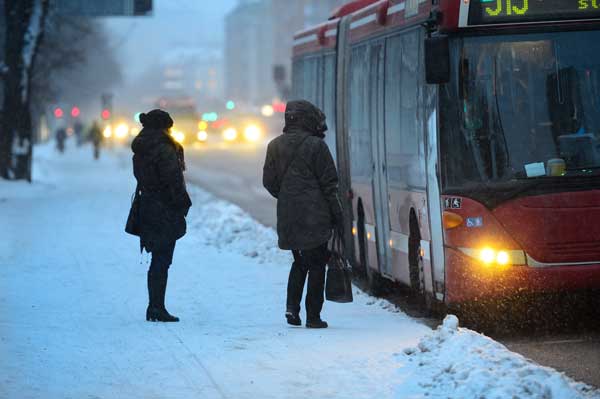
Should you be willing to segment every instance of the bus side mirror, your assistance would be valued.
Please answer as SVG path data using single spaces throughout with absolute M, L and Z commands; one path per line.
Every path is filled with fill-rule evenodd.
M 449 44 L 448 36 L 444 35 L 432 37 L 426 38 L 424 47 L 425 53 L 425 66 L 426 82 L 429 84 L 444 84 L 449 82 L 450 78 L 450 67 Z

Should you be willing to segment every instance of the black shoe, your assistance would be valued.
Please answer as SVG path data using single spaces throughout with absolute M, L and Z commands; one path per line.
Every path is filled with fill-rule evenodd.
M 307 320 L 306 327 L 309 328 L 328 328 L 328 323 L 319 318 L 317 319 L 311 319 Z
M 302 324 L 302 322 L 298 313 L 287 311 L 285 315 L 288 324 L 296 326 L 301 326 Z
M 166 309 L 162 309 L 150 307 L 148 307 L 146 313 L 146 320 L 154 322 L 156 321 L 163 322 L 179 322 L 180 320 L 179 318 L 170 314 Z

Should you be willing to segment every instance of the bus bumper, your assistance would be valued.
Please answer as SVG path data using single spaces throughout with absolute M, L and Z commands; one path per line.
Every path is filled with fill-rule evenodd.
M 559 266 L 536 268 L 525 265 L 517 265 L 501 267 L 484 265 L 478 261 L 454 249 L 446 248 L 446 303 L 455 304 L 466 302 L 511 297 L 523 294 L 532 294 L 575 291 L 600 288 L 600 263 L 577 266 Z

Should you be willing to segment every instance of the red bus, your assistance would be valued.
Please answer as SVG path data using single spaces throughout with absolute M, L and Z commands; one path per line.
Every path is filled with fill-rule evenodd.
M 600 289 L 600 6 L 590 0 L 438 0 L 361 0 L 342 6 L 329 21 L 295 34 L 293 56 L 293 95 L 313 101 L 325 111 L 330 129 L 327 139 L 339 167 L 341 192 L 346 194 L 347 243 L 353 264 L 367 273 L 369 283 L 375 285 L 381 277 L 408 285 L 425 296 L 429 305 L 437 301 L 452 304 L 531 293 Z

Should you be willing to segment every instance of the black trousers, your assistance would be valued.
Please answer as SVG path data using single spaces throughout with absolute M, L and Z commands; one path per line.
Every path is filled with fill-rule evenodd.
M 158 275 L 166 274 L 172 262 L 176 241 L 163 247 L 154 249 L 152 256 L 151 263 L 149 268 L 149 272 L 153 274 Z
M 287 311 L 299 313 L 302 296 L 306 279 L 308 274 L 308 282 L 307 293 L 305 302 L 307 317 L 309 319 L 315 319 L 320 317 L 320 313 L 322 309 L 324 298 L 325 274 L 326 264 L 329 258 L 328 244 L 325 243 L 316 248 L 308 250 L 293 250 L 294 261 L 291 268 L 288 281 L 287 294 Z

